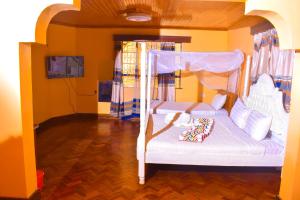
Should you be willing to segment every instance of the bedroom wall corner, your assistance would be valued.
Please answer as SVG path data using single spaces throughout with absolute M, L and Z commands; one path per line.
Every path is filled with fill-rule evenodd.
M 242 97 L 243 92 L 245 76 L 246 66 L 246 59 L 247 55 L 252 55 L 253 47 L 254 43 L 253 42 L 253 37 L 251 34 L 251 27 L 241 27 L 243 28 L 230 29 L 228 32 L 228 50 L 233 51 L 231 50 L 240 49 L 245 53 L 245 60 L 241 68 L 239 84 L 238 89 L 238 95 Z
M 144 34 L 149 35 L 154 34 L 181 36 L 192 36 L 192 42 L 183 44 L 183 51 L 224 51 L 228 50 L 228 31 L 196 30 L 164 29 L 146 29 L 124 28 L 77 28 L 54 24 L 50 24 L 48 30 L 48 46 L 42 47 L 38 45 L 34 45 L 33 50 L 33 76 L 34 84 L 33 88 L 34 102 L 34 123 L 37 124 L 53 117 L 71 114 L 75 112 L 82 113 L 95 113 L 108 114 L 108 105 L 103 106 L 98 104 L 98 99 L 95 93 L 98 89 L 98 80 L 112 80 L 114 61 L 114 44 L 112 38 L 114 34 Z M 85 59 L 85 74 L 83 78 L 69 79 L 54 79 L 50 80 L 46 78 L 45 63 L 44 58 L 48 55 L 83 55 Z M 184 74 L 182 81 L 182 85 L 183 89 L 176 90 L 176 100 L 180 102 L 185 101 L 194 102 L 203 101 L 209 103 L 217 91 L 209 89 L 199 83 L 196 75 L 192 74 Z M 129 93 L 132 88 L 127 88 Z
M 76 44 L 76 29 L 71 27 L 49 25 L 47 36 L 48 45 L 32 44 L 32 69 L 33 91 L 33 102 L 34 124 L 38 124 L 49 119 L 54 117 L 72 114 L 76 112 L 76 96 L 74 89 L 76 86 L 76 80 L 72 78 L 47 79 L 45 60 L 46 56 L 54 56 L 77 55 Z

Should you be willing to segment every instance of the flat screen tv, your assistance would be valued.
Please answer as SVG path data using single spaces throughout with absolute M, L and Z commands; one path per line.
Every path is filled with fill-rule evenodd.
M 49 79 L 58 78 L 64 78 L 79 77 L 83 77 L 84 75 L 84 57 L 82 56 L 48 56 L 46 59 L 47 72 L 47 76 Z

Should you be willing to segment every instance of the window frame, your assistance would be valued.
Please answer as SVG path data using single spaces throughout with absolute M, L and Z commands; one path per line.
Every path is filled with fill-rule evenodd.
M 131 88 L 135 86 L 135 81 L 136 73 L 135 71 L 138 66 L 138 43 L 134 41 L 122 41 L 121 44 L 122 62 L 122 70 L 123 78 L 122 76 L 123 82 L 123 86 L 129 88 Z M 135 63 L 131 62 L 124 62 L 124 55 L 128 54 L 127 55 L 131 54 L 135 54 Z M 125 53 L 124 45 L 128 44 L 129 43 L 134 43 L 135 45 L 135 52 L 131 51 L 126 51 Z M 134 71 L 134 73 L 124 73 L 124 65 L 133 65 L 129 67 L 135 68 L 130 70 L 130 71 Z M 126 59 L 130 59 L 130 55 L 129 57 Z M 134 79 L 130 81 L 127 80 Z M 128 69 L 127 71 L 129 71 Z M 130 76 L 130 79 L 129 78 Z

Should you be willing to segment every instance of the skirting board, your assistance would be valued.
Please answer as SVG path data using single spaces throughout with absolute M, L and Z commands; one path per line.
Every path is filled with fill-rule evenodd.
M 41 195 L 39 190 L 35 191 L 29 198 L 22 198 L 6 197 L 0 197 L 0 200 L 41 200 Z
M 52 118 L 45 121 L 37 125 L 35 125 L 35 132 L 38 133 L 39 133 L 46 128 L 47 128 L 59 122 L 65 121 L 65 122 L 76 119 L 90 119 L 92 118 L 97 119 L 100 115 L 92 113 L 76 113 L 74 114 L 73 114 L 62 116 Z

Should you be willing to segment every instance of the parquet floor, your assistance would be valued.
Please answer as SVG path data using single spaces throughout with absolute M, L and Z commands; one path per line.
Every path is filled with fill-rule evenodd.
M 273 199 L 278 192 L 280 181 L 280 172 L 274 169 L 252 168 L 235 168 L 213 167 L 156 165 L 148 165 L 146 184 L 142 186 L 138 184 L 137 173 L 136 144 L 139 122 L 124 122 L 107 118 L 91 119 L 77 119 L 58 121 L 47 127 L 37 134 L 37 166 L 45 170 L 45 184 L 42 192 L 42 199 L 56 200 L 60 199 L 71 200 L 83 199 L 96 200 L 132 200 L 141 199 L 156 200 L 160 199 L 165 200 L 220 200 L 235 200 Z

